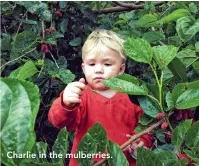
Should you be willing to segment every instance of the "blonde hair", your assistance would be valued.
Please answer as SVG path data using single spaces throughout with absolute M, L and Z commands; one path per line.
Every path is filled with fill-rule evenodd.
M 107 46 L 106 47 L 115 51 L 122 57 L 124 64 L 126 60 L 126 55 L 125 55 L 123 46 L 124 40 L 118 36 L 115 32 L 108 30 L 100 29 L 92 32 L 88 37 L 83 46 L 82 51 L 82 57 L 84 57 L 89 54 L 98 55 L 99 55 L 101 50 L 103 46 Z

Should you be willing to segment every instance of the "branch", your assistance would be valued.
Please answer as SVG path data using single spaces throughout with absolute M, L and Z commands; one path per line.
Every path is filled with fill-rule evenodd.
M 8 64 L 17 60 L 21 58 L 27 54 L 28 54 L 36 49 L 36 47 L 31 50 L 25 53 L 19 57 L 17 57 L 17 58 L 10 61 L 9 61 L 1 66 L 1 69 Z
M 144 4 L 139 5 L 131 4 L 133 3 L 128 3 L 118 2 L 114 1 L 114 3 L 119 5 L 120 6 L 110 8 L 106 8 L 99 10 L 92 10 L 94 13 L 99 14 L 111 13 L 116 12 L 131 11 L 131 10 L 142 9 L 144 8 Z M 159 6 L 163 4 L 164 2 L 159 1 L 159 2 L 154 3 L 155 6 Z
M 166 120 L 162 119 L 161 120 L 147 128 L 141 132 L 133 136 L 127 141 L 122 145 L 120 146 L 121 150 L 122 150 L 136 140 L 142 136 L 150 132 L 154 129 L 161 125 L 161 124 Z M 107 159 L 102 159 L 102 160 L 98 162 L 93 166 L 99 166 L 106 162 Z M 174 113 L 172 111 L 168 116 L 170 116 Z

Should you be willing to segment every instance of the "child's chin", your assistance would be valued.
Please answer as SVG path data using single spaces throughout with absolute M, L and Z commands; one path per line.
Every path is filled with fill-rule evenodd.
M 103 85 L 99 85 L 101 86 L 94 86 L 93 88 L 96 90 L 103 91 L 109 89 L 109 88 Z

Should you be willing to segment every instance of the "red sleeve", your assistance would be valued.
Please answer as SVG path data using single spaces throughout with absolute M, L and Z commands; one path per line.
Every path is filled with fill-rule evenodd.
M 146 134 L 140 137 L 140 141 L 143 141 L 144 142 L 144 146 L 146 146 L 148 148 L 152 147 L 152 133 L 147 133 L 149 134 Z M 142 114 L 144 114 L 143 110 L 139 107 L 140 106 L 135 105 L 136 117 L 137 118 L 136 121 L 136 127 L 140 124 L 138 123 L 140 118 Z M 132 135 L 138 134 L 136 132 L 132 132 L 134 133 Z
M 61 93 L 59 97 L 54 101 L 50 109 L 48 114 L 48 118 L 49 122 L 50 122 L 56 127 L 60 129 L 64 127 L 67 127 L 68 130 L 75 130 L 76 128 L 80 123 L 81 116 L 79 111 L 84 109 L 83 104 L 82 102 L 76 106 L 71 110 L 70 110 L 64 105 L 62 101 L 63 97 L 63 93 Z

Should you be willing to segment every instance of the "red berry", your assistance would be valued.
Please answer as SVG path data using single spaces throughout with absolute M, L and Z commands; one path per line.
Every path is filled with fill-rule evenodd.
M 187 110 L 183 110 L 185 111 L 182 111 L 183 119 L 186 120 L 188 119 L 188 115 Z
M 56 30 L 56 28 L 55 27 L 51 27 L 49 28 L 50 32 L 55 32 Z
M 170 143 L 171 141 L 172 134 L 169 130 L 166 134 L 165 132 L 165 138 L 166 142 Z
M 188 116 L 189 118 L 193 118 L 194 117 L 193 112 L 193 111 L 189 109 L 187 110 Z
M 62 16 L 62 13 L 60 11 L 56 11 L 55 14 L 60 17 Z
M 161 126 L 161 127 L 164 131 L 168 126 L 168 123 L 167 122 L 163 122 Z
M 51 77 L 51 81 L 54 82 L 57 80 L 57 79 L 53 77 L 52 79 Z
M 189 157 L 185 154 L 181 154 L 177 157 L 181 160 L 182 159 L 186 159 L 188 161 L 188 165 L 190 165 L 191 161 Z
M 182 111 L 180 110 L 175 110 L 175 119 L 178 120 L 182 120 Z
M 156 119 L 163 119 L 161 118 L 165 117 L 166 114 L 164 113 L 159 113 L 156 117 Z
M 49 52 L 48 51 L 48 46 L 46 44 L 42 44 L 41 47 L 41 51 L 45 53 Z
M 51 44 L 47 44 L 49 50 L 52 50 L 52 45 Z

